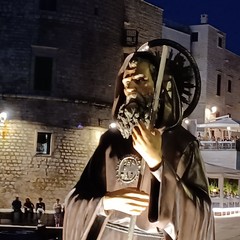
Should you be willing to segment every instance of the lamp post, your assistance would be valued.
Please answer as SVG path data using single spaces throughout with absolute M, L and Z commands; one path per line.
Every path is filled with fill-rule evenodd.
M 205 122 L 209 122 L 214 119 L 216 118 L 216 114 L 218 109 L 216 106 L 211 106 L 213 107 L 206 108 L 205 111 Z
M 1 112 L 0 115 L 0 126 L 4 126 L 4 124 L 7 118 L 7 113 L 5 112 Z
M 206 108 L 205 111 L 205 123 L 212 122 L 210 121 L 216 120 L 216 115 L 218 108 L 215 106 L 211 106 L 213 107 Z M 206 129 L 204 130 L 206 135 L 208 132 L 208 136 L 212 137 L 212 134 L 214 137 L 214 131 L 211 132 L 209 128 L 206 131 Z
M 6 132 L 6 128 L 4 131 L 5 126 L 5 122 L 7 118 L 7 113 L 5 112 L 1 112 L 0 115 L 0 133 L 3 139 L 5 138 Z

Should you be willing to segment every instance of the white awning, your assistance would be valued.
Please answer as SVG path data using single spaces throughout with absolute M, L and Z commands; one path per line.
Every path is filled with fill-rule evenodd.
M 237 176 L 238 179 L 240 179 L 240 170 L 234 169 L 229 168 L 217 165 L 216 165 L 209 163 L 205 162 L 205 167 L 207 174 L 211 174 L 228 175 Z
M 231 128 L 238 129 L 240 130 L 240 125 L 238 121 L 235 121 L 231 118 L 221 118 L 223 119 L 219 119 L 211 122 L 201 124 L 197 124 L 197 127 L 200 128 L 226 128 L 231 127 L 229 128 L 233 129 Z

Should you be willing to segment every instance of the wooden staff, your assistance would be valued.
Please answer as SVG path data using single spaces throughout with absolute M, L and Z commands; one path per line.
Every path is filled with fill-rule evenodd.
M 151 114 L 150 123 L 148 127 L 149 128 L 154 127 L 156 118 L 157 116 L 159 101 L 161 88 L 163 80 L 165 67 L 166 65 L 166 61 L 168 53 L 168 47 L 165 45 L 163 45 L 162 51 L 160 64 L 157 79 L 156 86 L 155 88 Z M 128 235 L 128 240 L 133 240 L 134 230 L 136 223 L 137 216 L 136 215 L 132 215 L 130 221 Z M 143 158 L 141 161 L 141 166 L 140 173 L 138 181 L 137 188 L 139 190 L 141 189 L 142 181 L 143 176 L 145 168 L 145 161 Z

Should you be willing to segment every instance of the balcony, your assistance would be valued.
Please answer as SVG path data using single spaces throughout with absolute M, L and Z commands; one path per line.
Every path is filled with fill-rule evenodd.
M 236 142 L 234 141 L 200 141 L 200 149 L 203 150 L 219 150 L 217 151 L 225 150 L 223 151 L 230 150 L 235 150 L 236 152 Z

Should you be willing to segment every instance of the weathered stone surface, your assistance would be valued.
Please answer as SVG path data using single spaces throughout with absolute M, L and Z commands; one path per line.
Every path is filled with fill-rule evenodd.
M 114 92 L 115 78 L 122 62 L 124 53 L 135 50 L 135 48 L 126 49 L 122 46 L 124 22 L 128 22 L 129 26 L 139 32 L 139 42 L 136 48 L 146 41 L 161 36 L 162 10 L 141 0 L 124 1 L 120 0 L 107 0 L 100 3 L 91 0 L 65 1 L 58 1 L 56 12 L 38 10 L 38 1 L 1 0 L 0 9 L 1 32 L 0 73 L 0 111 L 8 112 L 8 119 L 0 129 L 0 208 L 9 208 L 13 199 L 18 195 L 23 203 L 26 197 L 30 197 L 34 204 L 41 195 L 48 209 L 51 209 L 56 198 L 60 198 L 62 202 L 67 193 L 75 184 L 96 147 L 102 132 L 106 130 L 111 118 L 111 108 Z M 34 69 L 34 56 L 49 56 L 54 58 L 52 83 L 50 92 L 36 92 L 33 87 Z M 36 156 L 37 131 L 52 133 L 52 150 L 51 155 Z

